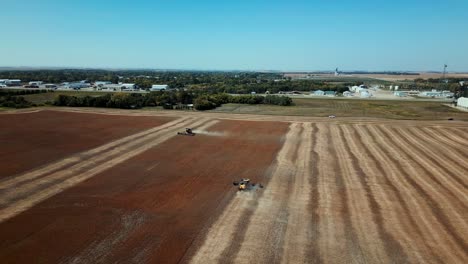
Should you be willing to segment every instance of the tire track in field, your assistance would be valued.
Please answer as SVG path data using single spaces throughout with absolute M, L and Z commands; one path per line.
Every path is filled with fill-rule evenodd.
M 285 236 L 284 234 L 283 253 L 281 263 L 303 263 L 309 261 L 309 250 L 313 254 L 317 254 L 316 244 L 310 242 L 315 241 L 316 237 L 313 231 L 314 212 L 310 209 L 312 188 L 313 187 L 311 178 L 316 177 L 316 174 L 311 174 L 311 164 L 312 140 L 312 134 L 315 132 L 310 123 L 305 123 L 303 132 L 301 136 L 301 147 L 299 148 L 297 158 L 293 159 L 295 161 L 297 170 L 293 187 L 290 194 L 287 207 L 289 211 L 288 221 Z M 319 256 L 313 256 L 314 259 Z
M 459 156 L 465 158 L 463 159 L 468 159 L 468 154 L 467 147 L 462 146 L 459 144 L 453 141 L 448 137 L 442 134 L 441 130 L 430 128 L 423 128 L 423 131 L 430 137 L 437 139 L 444 144 L 451 147 L 452 148 L 451 150 L 456 152 Z
M 232 261 L 235 255 L 224 255 L 230 252 L 230 246 L 239 247 L 231 244 L 235 243 L 240 243 L 243 241 L 236 241 L 235 237 L 238 232 L 245 234 L 248 227 L 249 220 L 243 217 L 252 217 L 248 215 L 258 208 L 259 198 L 264 195 L 262 193 L 260 196 L 253 192 L 238 192 L 234 198 L 224 210 L 220 217 L 214 223 L 210 228 L 202 245 L 197 251 L 190 261 L 193 263 L 223 263 Z M 266 186 L 264 190 L 273 189 L 273 180 L 277 178 L 279 173 L 288 175 L 294 171 L 295 169 L 288 157 L 293 156 L 299 142 L 297 141 L 300 131 L 300 124 L 294 123 L 290 125 L 283 144 L 276 158 L 276 163 L 273 169 L 272 177 Z M 264 243 L 264 240 L 259 243 Z
M 387 149 L 391 150 L 394 155 L 405 156 L 411 166 L 404 166 L 409 172 L 407 173 L 405 178 L 415 190 L 413 193 L 417 194 L 423 198 L 423 200 L 419 202 L 426 204 L 433 213 L 424 213 L 424 220 L 431 220 L 431 217 L 435 223 L 428 225 L 427 230 L 432 235 L 437 236 L 436 243 L 438 243 L 438 247 L 443 248 L 448 252 L 452 251 L 456 248 L 462 250 L 457 252 L 457 258 L 462 259 L 467 258 L 466 253 L 464 250 L 467 246 L 465 241 L 458 233 L 452 223 L 453 218 L 457 218 L 457 222 L 461 224 L 464 223 L 457 214 L 453 217 L 448 217 L 445 213 L 442 206 L 431 196 L 439 196 L 440 192 L 431 186 L 427 187 L 432 190 L 429 194 L 421 185 L 425 183 L 427 184 L 422 177 L 421 172 L 417 171 L 412 164 L 421 167 L 413 157 L 414 153 L 409 153 L 405 152 L 406 144 L 402 143 L 399 136 L 394 136 L 391 132 L 380 127 L 370 127 L 374 132 L 375 136 L 390 139 L 394 139 L 391 144 L 387 144 Z M 448 235 L 444 242 L 440 235 L 444 233 Z M 439 227 L 441 231 L 431 232 L 429 230 L 437 229 Z M 399 161 L 390 156 L 397 164 Z M 466 228 L 462 228 L 458 230 L 466 230 Z M 452 214 L 456 213 L 451 209 Z M 419 213 L 419 210 L 414 211 Z
M 405 169 L 408 163 L 404 164 L 394 157 L 399 157 L 400 153 L 391 147 L 395 144 L 390 141 L 388 136 L 377 130 L 372 126 L 360 126 L 356 125 L 355 128 L 362 138 L 370 139 L 375 138 L 377 144 L 365 142 L 369 150 L 383 165 L 383 172 L 389 176 L 389 180 L 393 182 L 397 191 L 403 195 L 405 202 L 401 205 L 408 205 L 410 211 L 400 216 L 396 216 L 399 222 L 409 220 L 414 227 L 406 225 L 401 227 L 407 230 L 402 230 L 398 236 L 401 241 L 405 241 L 406 253 L 410 254 L 420 262 L 428 262 L 427 256 L 434 252 L 440 256 L 440 251 L 435 251 L 429 244 L 439 243 L 443 240 L 440 236 L 440 229 L 435 232 L 427 232 L 439 226 L 437 219 L 433 216 L 433 209 L 417 191 L 418 189 L 414 187 L 415 183 L 411 180 L 411 176 Z M 410 236 L 412 228 L 421 229 L 420 235 L 425 238 L 420 243 L 415 243 L 415 237 Z M 420 248 L 421 244 L 430 248 L 429 250 L 424 250 Z M 447 256 L 443 255 L 437 258 L 446 259 Z M 420 254 L 423 250 L 424 255 Z M 411 220 L 414 216 L 414 222 Z
M 354 201 L 345 175 L 349 175 L 353 173 L 348 165 L 346 165 L 346 159 L 343 155 L 342 145 L 340 143 L 338 139 L 339 135 L 336 134 L 336 129 L 335 125 L 328 125 L 329 132 L 327 134 L 327 140 L 329 143 L 328 148 L 331 155 L 337 162 L 338 171 L 335 176 L 335 184 L 341 191 L 340 200 L 341 210 L 341 216 L 344 221 L 344 234 L 346 249 L 350 254 L 352 263 L 368 263 L 368 259 L 361 245 L 359 237 L 359 233 L 354 224 L 353 226 L 353 210 L 355 209 L 353 204 L 349 205 L 348 201 Z
M 415 231 L 417 237 L 424 242 L 423 233 L 412 216 L 408 205 L 400 190 L 392 181 L 388 171 L 398 171 L 394 168 L 392 168 L 393 164 L 389 164 L 386 157 L 383 156 L 381 150 L 377 149 L 374 144 L 370 144 L 363 139 L 370 137 L 361 131 L 356 125 L 352 131 L 349 126 L 341 126 L 342 130 L 348 135 L 348 150 L 353 156 L 353 163 L 362 168 L 366 178 L 361 180 L 362 184 L 368 191 L 369 202 L 377 211 L 373 218 L 379 231 L 380 238 L 384 244 L 391 263 L 410 263 L 408 254 L 404 250 L 412 247 L 407 235 L 408 232 Z M 377 181 L 382 179 L 383 183 L 372 184 L 372 180 Z M 399 217 L 402 215 L 408 216 L 405 218 Z M 396 203 L 392 201 L 396 198 Z
M 310 170 L 311 174 L 309 177 L 311 188 L 309 202 L 308 206 L 312 213 L 310 228 L 310 239 L 307 246 L 309 249 L 306 253 L 306 259 L 310 260 L 313 263 L 323 263 L 322 254 L 319 249 L 319 245 L 318 241 L 321 239 L 320 226 L 320 220 L 319 207 L 320 203 L 319 184 L 320 184 L 319 177 L 319 169 L 320 159 L 319 154 L 317 149 L 318 135 L 318 129 L 315 123 L 312 127 L 313 138 L 312 140 L 313 146 L 310 152 Z
M 114 150 L 102 155 L 108 155 L 104 162 L 98 164 L 93 160 L 86 160 L 74 166 L 74 169 L 66 168 L 62 171 L 57 171 L 46 177 L 41 178 L 27 184 L 20 189 L 15 189 L 16 192 L 8 193 L 9 197 L 2 194 L 1 201 L 13 201 L 3 204 L 4 208 L 0 209 L 0 222 L 12 217 L 24 211 L 38 203 L 73 186 L 118 164 L 159 144 L 176 135 L 177 130 L 187 125 L 197 126 L 207 122 L 208 119 L 200 119 L 192 124 L 192 120 L 188 120 L 164 131 L 158 132 L 139 140 L 137 147 L 133 142 L 120 146 L 115 149 L 119 155 L 115 156 L 110 156 L 115 154 Z
M 446 130 L 451 131 L 447 134 L 450 134 L 450 139 L 456 142 L 462 146 L 468 147 L 468 141 L 467 132 L 456 128 L 450 127 L 448 128 L 443 129 Z
M 90 158 L 103 152 L 109 151 L 118 146 L 151 134 L 161 130 L 169 128 L 187 120 L 189 118 L 181 118 L 147 130 L 136 134 L 119 139 L 93 149 L 78 153 L 56 162 L 54 162 L 43 167 L 9 178 L 0 181 L 0 192 L 6 189 L 17 187 L 21 184 L 35 179 L 58 170 L 59 170 Z
M 317 207 L 317 214 L 320 215 L 319 224 L 320 235 L 318 239 L 320 256 L 321 260 L 325 263 L 346 263 L 347 260 L 352 260 L 353 256 L 347 249 L 346 245 L 343 241 L 346 233 L 345 228 L 344 217 L 341 212 L 342 188 L 338 188 L 335 183 L 338 172 L 336 164 L 337 161 L 330 151 L 332 142 L 329 141 L 329 132 L 328 125 L 322 124 L 317 124 L 317 139 L 314 149 L 318 155 L 320 162 L 316 164 L 318 172 L 318 194 L 320 203 Z
M 246 226 L 245 234 L 238 251 L 232 258 L 233 263 L 277 263 L 281 261 L 282 257 L 289 249 L 283 247 L 285 241 L 287 229 L 289 226 L 289 218 L 292 212 L 289 202 L 290 195 L 294 190 L 295 184 L 300 180 L 297 179 L 299 170 L 304 169 L 297 167 L 297 160 L 291 159 L 298 154 L 294 154 L 285 158 L 283 161 L 277 160 L 278 165 L 261 196 L 250 220 Z M 303 153 L 303 149 L 307 144 L 303 142 L 304 129 L 302 128 L 302 124 L 293 124 L 292 130 L 296 130 L 296 139 L 300 137 L 301 141 L 295 140 L 298 145 L 292 153 Z
M 373 191 L 369 183 L 369 175 L 366 174 L 360 165 L 360 160 L 355 153 L 353 153 L 351 147 L 356 148 L 352 137 L 346 137 L 346 135 L 352 135 L 348 130 L 344 130 L 342 126 L 331 126 L 333 136 L 337 141 L 337 152 L 339 156 L 340 164 L 347 173 L 343 174 L 347 185 L 348 185 L 351 209 L 351 218 L 353 222 L 353 226 L 357 231 L 358 238 L 363 247 L 366 251 L 364 255 L 373 261 L 367 261 L 368 262 L 390 263 L 390 256 L 393 256 L 392 262 L 397 263 L 408 263 L 407 257 L 404 253 L 401 246 L 385 228 L 381 205 L 376 199 L 376 195 Z M 397 256 L 386 251 L 394 250 L 400 253 Z
M 464 211 L 468 210 L 468 208 L 465 204 L 468 199 L 465 188 L 457 186 L 451 179 L 455 177 L 453 173 L 447 170 L 439 160 L 435 158 L 438 155 L 423 146 L 408 133 L 404 130 L 398 128 L 394 130 L 398 134 L 397 141 L 402 143 L 403 151 L 409 155 L 415 162 L 427 175 L 431 180 L 438 184 L 441 188 L 445 189 L 447 194 L 453 198 L 452 202 L 457 201 L 458 205 Z M 436 191 L 433 186 L 424 180 L 425 186 L 431 189 L 431 192 Z M 437 177 L 437 175 L 433 175 L 434 171 L 442 177 Z M 409 144 L 412 148 L 408 148 Z M 428 162 L 432 160 L 432 164 Z M 383 130 L 387 129 L 382 127 Z
M 240 250 L 248 229 L 246 228 L 241 231 L 236 233 L 234 237 L 233 241 L 238 241 L 233 243 L 230 247 L 223 251 L 222 255 L 227 257 L 231 256 L 235 256 Z M 248 226 L 259 204 L 258 200 L 263 196 L 261 194 L 256 201 L 255 199 L 255 207 L 244 215 L 242 224 Z M 288 156 L 291 161 L 294 161 L 298 156 L 299 149 L 297 140 L 293 143 L 297 145 L 291 152 L 292 155 Z M 286 206 L 286 201 L 282 201 L 281 207 L 284 209 L 279 213 L 279 218 L 285 219 L 289 217 L 288 216 L 285 210 Z M 298 136 L 296 137 L 300 139 L 302 134 L 304 131 L 304 127 L 300 124 L 294 124 L 297 128 L 296 132 Z M 293 181 L 293 177 L 290 177 L 287 182 L 288 186 L 286 193 L 290 193 L 292 186 Z M 274 259 L 278 259 L 281 255 L 282 249 L 277 249 L 272 257 Z M 276 245 L 281 245 L 283 242 L 283 236 L 278 236 L 278 239 L 275 240 Z M 224 263 L 235 263 L 234 258 L 232 258 Z M 296 169 L 288 171 L 291 175 L 297 173 Z M 266 184 L 269 185 L 271 180 Z M 285 228 L 282 228 L 283 231 Z
M 468 184 L 464 182 L 463 175 L 468 175 L 468 168 L 462 164 L 468 165 L 468 160 L 460 158 L 458 155 L 454 154 L 454 150 L 442 144 L 438 144 L 435 142 L 429 145 L 420 144 L 417 140 L 415 143 L 419 145 L 421 150 L 425 153 L 431 155 L 427 158 L 435 163 L 441 165 L 439 168 L 452 177 L 453 181 L 454 179 L 458 185 L 462 186 L 464 191 L 468 190 Z M 426 142 L 434 141 L 434 138 L 418 129 L 410 128 L 408 132 L 419 139 L 421 139 Z
M 227 257 L 232 256 L 236 256 L 242 247 L 242 243 L 245 239 L 247 232 L 248 228 L 246 228 L 240 232 L 237 232 L 233 240 L 238 242 L 234 242 L 230 247 L 225 250 L 222 254 Z M 261 194 L 255 202 L 255 207 L 244 215 L 243 219 L 243 223 L 246 227 L 249 224 L 259 204 L 258 200 L 263 196 Z M 286 211 L 286 200 L 281 200 L 281 206 L 282 210 L 279 214 L 278 218 L 285 219 L 285 223 L 289 217 Z M 287 156 L 292 162 L 295 161 L 299 154 L 299 150 L 298 143 L 297 139 L 293 142 L 296 146 L 291 152 L 291 156 Z M 291 126 L 297 126 L 297 138 L 301 138 L 302 133 L 304 133 L 304 129 L 302 125 L 298 123 Z M 293 183 L 294 177 L 289 177 L 287 181 L 288 186 L 287 187 L 288 189 L 284 193 L 290 193 L 294 182 Z M 282 251 L 280 247 L 279 249 L 275 251 L 275 254 L 271 256 L 273 260 L 278 259 L 281 255 Z M 279 245 L 283 244 L 284 236 L 280 235 L 275 241 L 275 245 Z M 297 168 L 294 168 L 294 170 L 289 170 L 288 172 L 291 176 L 297 174 Z M 234 257 L 225 262 L 227 263 L 236 263 Z M 285 232 L 286 232 L 285 227 L 282 226 L 279 230 Z M 267 184 L 268 186 L 271 182 L 271 179 Z

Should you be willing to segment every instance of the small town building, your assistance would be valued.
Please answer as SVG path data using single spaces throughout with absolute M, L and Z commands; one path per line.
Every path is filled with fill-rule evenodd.
M 409 94 L 407 92 L 401 91 L 395 91 L 394 94 L 396 96 L 401 97 L 405 97 Z
M 360 93 L 360 97 L 363 98 L 368 98 L 372 97 L 372 95 L 369 91 L 365 90 L 366 91 L 361 91 Z
M 168 90 L 169 88 L 169 86 L 164 84 L 163 85 L 159 84 L 154 84 L 156 85 L 152 85 L 152 88 L 151 86 L 150 91 L 157 91 Z
M 325 95 L 325 92 L 321 90 L 316 90 L 318 91 L 314 91 L 313 94 L 314 95 L 321 96 Z
M 457 102 L 457 106 L 468 110 L 468 98 L 466 97 L 461 97 L 459 98 L 458 98 Z
M 434 91 L 425 91 L 420 93 L 420 96 L 429 97 L 441 97 L 443 96 L 442 92 Z
M 20 86 L 21 84 L 21 80 L 17 79 L 6 79 L 5 82 L 6 85 L 9 86 Z
M 97 87 L 101 87 L 105 85 L 112 84 L 110 81 L 96 81 L 95 83 L 94 81 L 94 86 Z
M 334 97 L 336 94 L 336 92 L 334 91 L 325 91 L 325 96 L 327 96 Z

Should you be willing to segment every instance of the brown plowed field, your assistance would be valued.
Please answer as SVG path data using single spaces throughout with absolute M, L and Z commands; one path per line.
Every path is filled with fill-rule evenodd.
M 229 115 L 184 113 L 184 117 L 174 118 L 177 112 L 162 112 L 169 118 L 167 123 L 147 127 L 136 134 L 122 136 L 22 173 L 0 180 L 0 258 L 3 263 L 179 263 L 468 263 L 468 125 L 464 122 L 397 121 L 373 119 L 334 119 L 277 117 L 249 115 Z M 245 176 L 265 184 L 265 188 L 252 192 L 237 192 L 231 181 Z M 193 126 L 198 134 L 194 137 L 175 136 L 176 132 Z M 99 116 L 109 118 L 130 113 L 125 111 L 100 111 Z M 159 113 L 131 111 L 132 120 L 146 114 L 148 118 Z
M 116 115 L 103 117 L 102 115 L 51 111 L 36 112 L 20 114 L 0 114 L 0 159 L 2 166 L 0 166 L 0 178 L 17 174 L 61 158 L 68 155 L 101 145 L 111 140 L 117 139 L 167 122 L 173 119 L 169 117 L 138 117 L 132 118 Z
M 179 136 L 168 140 L 104 171 L 83 182 L 40 203 L 20 214 L 3 222 L 0 226 L 0 258 L 5 262 L 21 262 L 26 263 L 37 260 L 49 263 L 61 262 L 72 263 L 120 262 L 125 263 L 141 263 L 147 261 L 155 263 L 174 263 L 182 258 L 194 239 L 236 193 L 232 181 L 241 177 L 249 177 L 254 180 L 261 180 L 266 175 L 271 164 L 282 143 L 282 137 L 287 130 L 287 123 L 237 121 L 217 121 L 203 120 L 196 129 L 214 133 L 208 134 L 200 134 L 194 137 Z

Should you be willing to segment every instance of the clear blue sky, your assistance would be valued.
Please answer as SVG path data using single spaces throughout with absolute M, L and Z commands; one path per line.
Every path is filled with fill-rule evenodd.
M 468 0 L 381 0 L 327 1 L 307 0 L 270 1 L 174 0 L 124 0 L 1 0 L 0 31 L 0 66 L 56 66 L 128 68 L 213 69 L 267 70 L 330 70 L 338 67 L 343 70 L 441 70 L 446 62 L 449 71 L 468 71 Z

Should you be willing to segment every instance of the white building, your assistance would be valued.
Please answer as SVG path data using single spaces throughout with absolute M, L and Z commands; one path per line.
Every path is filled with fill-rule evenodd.
M 164 85 L 154 84 L 156 85 L 152 85 L 152 88 L 151 86 L 150 91 L 155 91 L 168 90 L 169 88 L 169 86 L 168 85 Z
M 365 85 L 360 85 L 358 86 L 353 86 L 349 88 L 350 91 L 358 93 L 362 90 L 366 90 L 369 88 Z
M 31 81 L 30 80 L 29 85 L 33 85 L 38 86 L 43 84 L 43 81 Z
M 372 97 L 372 94 L 367 90 L 361 90 L 360 93 L 360 97 L 363 98 L 368 98 Z
M 69 83 L 65 85 L 64 86 L 69 89 L 73 89 L 78 90 L 83 88 L 87 88 L 91 86 L 89 83 L 77 82 L 75 83 Z
M 343 96 L 346 97 L 351 97 L 354 95 L 349 91 L 345 91 L 344 93 L 343 91 Z
M 124 90 L 137 90 L 138 88 L 138 86 L 136 84 L 132 83 L 122 83 L 118 85 L 121 85 L 123 91 Z
M 325 95 L 325 92 L 321 90 L 316 90 L 318 91 L 314 91 L 313 94 L 316 95 L 321 96 Z
M 17 79 L 6 79 L 5 81 L 4 79 L 4 84 L 6 84 L 8 86 L 20 86 L 21 84 L 21 80 Z
M 427 97 L 443 97 L 443 93 L 441 92 L 436 91 L 432 90 L 434 91 L 425 91 L 420 93 L 420 96 Z
M 97 87 L 102 87 L 104 85 L 113 84 L 109 81 L 97 81 L 93 83 L 95 84 L 94 85 Z
M 464 108 L 468 110 L 468 98 L 464 97 L 460 97 L 457 101 L 457 106 L 460 107 Z

